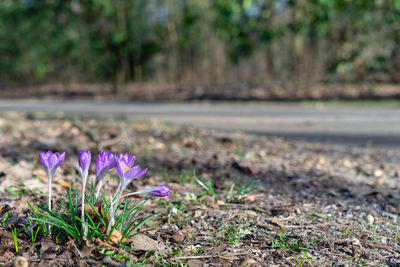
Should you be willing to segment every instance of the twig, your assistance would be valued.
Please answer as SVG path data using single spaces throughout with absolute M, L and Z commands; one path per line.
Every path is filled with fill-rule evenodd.
M 271 213 L 267 210 L 260 208 L 256 206 L 252 206 L 245 204 L 227 203 L 225 203 L 221 205 L 224 206 L 232 206 L 243 207 L 247 209 L 257 211 L 263 213 L 268 214 Z M 272 205 L 265 208 L 272 209 L 276 209 L 280 208 L 291 207 L 295 205 L 293 204 L 289 204 L 285 205 Z
M 328 223 L 318 223 L 320 224 L 308 225 L 284 225 L 285 228 L 313 228 L 317 227 L 324 226 L 328 225 Z
M 228 255 L 206 255 L 194 256 L 176 257 L 172 259 L 179 260 L 197 259 L 214 258 L 218 258 L 228 260 L 232 260 L 228 257 L 240 256 L 241 255 L 246 255 L 247 253 L 247 252 L 245 253 L 235 253 Z

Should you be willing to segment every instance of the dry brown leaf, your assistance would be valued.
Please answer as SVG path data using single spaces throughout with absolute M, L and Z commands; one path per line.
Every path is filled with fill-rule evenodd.
M 110 242 L 110 244 L 114 245 L 118 245 L 120 242 L 122 238 L 122 234 L 118 230 L 114 229 L 111 234 L 111 236 L 109 240 Z
M 162 253 L 165 254 L 167 253 L 167 248 L 166 250 L 165 246 L 154 240 L 142 234 L 139 234 L 132 237 L 128 240 L 131 244 L 131 246 L 140 251 L 152 251 L 154 250 Z
M 224 205 L 225 203 L 225 202 L 221 200 L 217 200 L 216 203 L 219 205 Z
M 240 266 L 241 267 L 243 267 L 248 266 L 253 264 L 257 264 L 257 263 L 254 259 L 250 258 L 248 258 L 242 262 Z
M 279 219 L 277 218 L 279 217 L 274 216 L 271 220 L 272 223 L 282 228 L 285 228 L 283 224 L 284 223 L 281 223 Z
M 175 233 L 174 238 L 176 242 L 181 242 L 186 238 L 186 234 L 181 231 L 177 231 L 179 232 Z
M 98 216 L 100 215 L 107 224 L 107 218 L 104 216 L 103 215 L 102 205 L 101 201 L 97 201 L 94 205 L 95 208 L 97 208 L 97 212 L 93 209 L 91 205 L 87 204 L 85 204 L 85 213 L 89 216 L 91 217 L 94 222 L 98 222 L 102 219 Z M 81 212 L 81 207 L 79 207 L 78 211 Z
M 59 180 L 55 181 L 63 187 L 66 188 L 70 188 L 71 186 L 71 184 L 62 179 L 57 179 Z
M 253 202 L 260 198 L 264 197 L 264 193 L 259 193 L 261 194 L 248 195 L 244 195 L 240 198 L 240 202 L 243 203 Z
M 4 214 L 10 210 L 12 208 L 7 204 L 0 204 L 0 216 Z
M 191 259 L 193 260 L 189 260 L 187 263 L 189 267 L 200 267 L 204 266 L 205 261 L 204 263 L 203 261 L 196 259 Z
M 39 168 L 41 169 L 37 169 L 33 170 L 32 174 L 34 175 L 32 176 L 36 176 L 46 180 L 48 180 L 47 175 L 43 168 Z

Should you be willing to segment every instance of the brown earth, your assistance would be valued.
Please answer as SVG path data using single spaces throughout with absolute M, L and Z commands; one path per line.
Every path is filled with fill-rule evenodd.
M 213 266 L 396 266 L 400 266 L 400 152 L 373 148 L 344 146 L 330 146 L 234 133 L 217 132 L 191 128 L 181 128 L 170 125 L 113 118 L 96 119 L 47 114 L 21 114 L 8 112 L 0 115 L 0 215 L 0 263 L 7 266 L 28 261 L 31 266 L 117 266 L 129 258 L 144 265 L 173 266 L 202 266 L 206 264 Z M 166 183 L 172 190 L 171 196 L 166 199 L 148 201 L 139 217 L 163 210 L 153 220 L 141 228 L 151 229 L 129 241 L 126 247 L 113 246 L 95 239 L 79 245 L 75 240 L 55 241 L 41 235 L 34 245 L 25 226 L 28 210 L 27 201 L 46 201 L 47 179 L 38 160 L 38 153 L 49 150 L 67 152 L 67 158 L 56 174 L 54 186 L 55 203 L 59 203 L 65 194 L 65 186 L 80 187 L 80 179 L 75 168 L 77 151 L 89 148 L 94 156 L 101 150 L 135 153 L 139 165 L 150 168 L 148 174 L 134 182 L 128 191 Z M 235 183 L 235 189 L 258 179 L 261 187 L 228 200 L 226 191 Z M 195 180 L 195 175 L 204 180 L 212 180 L 218 198 L 207 193 Z M 22 229 L 17 238 L 19 250 L 18 254 L 10 231 L 15 228 Z M 108 178 L 111 188 L 117 187 L 117 179 Z M 90 172 L 95 174 L 94 163 Z M 117 177 L 114 171 L 110 177 Z

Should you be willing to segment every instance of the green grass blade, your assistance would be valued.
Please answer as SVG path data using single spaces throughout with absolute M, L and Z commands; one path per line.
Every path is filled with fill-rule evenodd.
M 89 204 L 96 214 L 100 219 L 103 225 L 106 227 L 107 225 L 103 218 L 100 214 L 97 209 L 93 204 L 92 202 L 88 201 L 88 205 Z M 91 217 L 89 216 L 88 216 L 86 217 Z
M 149 220 L 162 212 L 164 210 L 162 210 L 160 211 L 148 216 L 137 224 L 133 229 L 128 232 L 126 236 L 127 236 L 128 239 L 133 236 L 137 229 L 142 226 L 145 222 Z M 121 243 L 124 238 L 125 240 L 125 237 L 124 235 L 121 239 Z

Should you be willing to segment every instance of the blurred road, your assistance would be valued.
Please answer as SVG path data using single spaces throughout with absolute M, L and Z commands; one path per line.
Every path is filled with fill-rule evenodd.
M 27 100 L 0 100 L 0 110 L 15 111 L 80 113 L 79 114 L 100 116 L 105 115 L 117 115 L 140 119 L 155 119 L 165 122 L 211 129 L 234 131 L 241 131 L 271 136 L 278 136 L 291 139 L 298 138 L 313 142 L 323 142 L 345 144 L 363 145 L 367 144 L 382 147 L 400 147 L 400 109 L 373 107 L 364 108 L 341 106 L 307 106 L 292 104 L 268 103 L 172 103 L 168 104 L 126 103 L 106 103 L 75 101 L 52 102 Z

